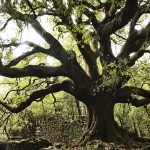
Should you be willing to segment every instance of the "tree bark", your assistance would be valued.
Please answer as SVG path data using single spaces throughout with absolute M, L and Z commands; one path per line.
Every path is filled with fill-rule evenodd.
M 106 96 L 107 97 L 102 97 L 98 99 L 92 101 L 93 103 L 89 105 L 90 104 L 86 104 L 88 112 L 88 122 L 87 129 L 83 136 L 78 144 L 78 146 L 85 146 L 88 141 L 97 140 L 101 140 L 105 142 L 114 142 L 118 144 L 129 144 L 135 141 L 130 137 L 129 137 L 125 130 L 118 126 L 114 119 L 114 104 L 111 99 Z

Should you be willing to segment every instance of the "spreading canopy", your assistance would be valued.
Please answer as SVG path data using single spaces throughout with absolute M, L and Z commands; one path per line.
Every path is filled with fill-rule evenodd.
M 121 0 L 107 1 L 103 2 L 99 0 L 91 1 L 93 0 L 41 0 L 35 1 L 25 0 L 19 1 L 17 0 L 9 1 L 1 0 L 0 15 L 4 18 L 5 22 L 1 27 L 0 31 L 3 32 L 11 21 L 15 21 L 18 28 L 22 31 L 26 26 L 30 26 L 44 39 L 48 46 L 43 47 L 30 41 L 20 43 L 19 35 L 17 40 L 9 42 L 2 39 L 0 47 L 3 53 L 8 50 L 23 44 L 30 47 L 28 51 L 16 58 L 12 58 L 7 64 L 3 57 L 0 61 L 0 75 L 6 77 L 13 78 L 36 77 L 40 79 L 61 77 L 65 77 L 63 81 L 50 84 L 46 87 L 36 91 L 36 90 L 28 96 L 27 100 L 14 107 L 8 104 L 6 100 L 0 100 L 0 103 L 5 107 L 12 112 L 19 112 L 29 106 L 32 102 L 44 97 L 51 93 L 62 91 L 68 92 L 84 103 L 87 103 L 87 99 L 90 94 L 95 96 L 99 93 L 103 93 L 104 89 L 110 91 L 116 95 L 118 95 L 114 103 L 130 103 L 138 107 L 150 103 L 150 91 L 145 90 L 138 87 L 123 86 L 131 77 L 130 75 L 125 73 L 131 67 L 135 65 L 136 61 L 146 53 L 150 53 L 149 49 L 150 31 L 150 23 L 148 19 L 146 25 L 137 29 L 137 25 L 144 17 L 150 13 L 149 4 L 148 0 L 144 1 L 138 0 Z M 62 65 L 56 66 L 51 66 L 40 64 L 32 65 L 26 64 L 20 68 L 18 64 L 30 57 L 35 58 L 37 54 L 51 56 L 60 61 Z M 68 33 L 68 37 L 64 36 L 63 40 L 68 41 L 71 37 L 75 46 L 70 46 L 69 49 L 52 33 L 48 32 L 47 29 L 42 26 L 41 18 L 47 16 L 49 25 L 48 28 L 53 25 L 54 29 L 62 35 Z M 83 60 L 89 69 L 85 69 L 84 65 L 80 63 L 78 58 L 81 53 Z M 114 53 L 114 44 L 121 45 L 118 54 Z M 144 99 L 138 100 L 136 96 L 140 96 Z M 84 92 L 85 93 L 84 97 L 80 94 Z M 96 91 L 95 88 L 98 84 L 98 88 Z

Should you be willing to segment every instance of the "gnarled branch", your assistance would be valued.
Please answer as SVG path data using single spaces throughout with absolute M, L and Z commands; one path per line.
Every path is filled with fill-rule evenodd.
M 131 56 L 129 64 L 129 66 L 133 66 L 138 59 L 144 55 L 142 54 L 149 53 L 150 53 L 150 50 L 140 50 L 137 52 L 132 56 Z
M 78 45 L 79 50 L 84 58 L 88 66 L 90 71 L 90 75 L 93 77 L 98 77 L 99 75 L 97 69 L 96 63 L 96 59 L 95 54 L 90 47 L 89 44 L 85 43 L 83 39 L 83 33 L 81 33 L 78 29 L 80 28 L 80 24 L 82 24 L 82 20 L 81 22 L 78 22 L 77 26 L 75 26 L 70 15 L 70 14 L 62 12 L 60 12 L 59 17 L 61 18 L 62 22 L 62 24 L 66 26 L 67 28 L 72 34 L 77 43 L 77 47 Z M 58 1 L 53 0 L 54 2 L 54 6 L 57 11 L 59 11 L 61 6 L 60 6 Z M 69 11 L 64 5 L 63 8 L 65 11 L 65 12 Z
M 119 89 L 118 95 L 118 99 L 114 102 L 117 103 L 126 103 L 131 104 L 136 107 L 140 107 L 145 105 L 150 104 L 150 91 L 148 90 L 143 89 L 141 88 L 130 86 L 127 86 L 123 87 L 120 91 Z M 137 97 L 137 96 L 140 96 L 145 98 L 139 99 Z
M 22 13 L 18 11 L 13 8 L 12 8 L 11 4 L 7 3 L 8 4 L 5 4 L 4 8 L 1 9 L 2 12 L 5 13 L 9 14 L 13 19 L 16 19 L 30 23 L 35 30 L 41 35 L 48 44 L 50 44 L 50 48 L 53 49 L 51 53 L 53 53 L 54 56 L 55 54 L 55 58 L 56 56 L 58 60 L 59 59 L 62 63 L 68 63 L 68 61 L 66 62 L 66 59 L 67 61 L 68 57 L 70 57 L 69 53 L 67 53 L 63 47 L 58 40 L 57 40 L 48 32 L 44 29 L 41 25 L 32 15 L 26 14 L 22 14 Z
M 37 53 L 41 52 L 39 53 L 49 54 L 49 50 L 43 48 L 35 44 L 32 44 L 33 47 L 34 45 L 34 47 L 31 51 L 27 52 L 16 58 L 10 61 L 9 64 L 6 65 L 6 67 L 11 67 L 16 65 L 21 61 L 27 57 L 36 53 Z M 29 44 L 31 45 L 31 43 Z
M 64 66 L 52 67 L 45 66 L 31 65 L 25 67 L 21 69 L 19 68 L 10 68 L 3 66 L 2 62 L 0 61 L 1 65 L 0 63 L 0 75 L 7 77 L 14 78 L 18 78 L 30 76 L 33 76 L 41 78 L 49 77 L 64 76 L 70 77 L 69 73 Z
M 32 104 L 32 102 L 33 102 L 41 98 L 43 98 L 47 95 L 51 93 L 53 93 L 61 91 L 65 91 L 70 93 L 73 94 L 73 90 L 71 91 L 69 91 L 70 87 L 68 87 L 68 82 L 67 85 L 65 81 L 61 83 L 58 83 L 54 84 L 49 87 L 45 89 L 39 90 L 32 93 L 26 101 L 22 102 L 19 104 L 17 105 L 19 106 L 13 106 L 9 105 L 6 101 L 0 100 L 0 104 L 2 105 L 11 112 L 15 113 L 19 113 L 20 112 Z
M 139 99 L 135 97 L 131 96 L 127 97 L 125 97 L 118 100 L 117 103 L 125 103 L 133 105 L 131 106 L 139 107 L 144 106 L 150 104 L 150 99 L 146 99 L 142 98 L 144 99 Z
M 130 29 L 129 33 L 132 33 L 134 30 L 134 28 L 137 22 L 141 16 L 142 15 L 146 13 L 150 13 L 150 11 L 149 7 L 148 7 L 145 5 L 144 5 L 139 8 L 138 9 L 132 20 L 130 25 Z
M 126 86 L 124 87 L 120 90 L 119 91 L 118 95 L 119 94 L 118 96 L 124 97 L 128 97 L 129 96 L 130 98 L 131 95 L 135 95 L 144 97 L 150 99 L 150 91 L 149 90 L 145 90 L 145 89 L 132 86 Z
M 99 52 L 100 50 L 100 60 L 102 64 L 103 67 L 104 65 L 114 61 L 115 59 L 115 58 L 112 52 L 111 43 L 110 36 L 101 36 L 100 38 L 100 42 L 101 46 Z
M 144 28 L 138 31 L 135 31 L 131 33 L 133 34 L 129 34 L 128 39 L 127 37 L 126 43 L 125 43 L 117 57 L 120 58 L 124 58 L 129 57 L 130 53 L 134 52 L 138 52 L 140 49 L 142 45 L 148 37 L 149 39 L 150 37 L 150 23 L 148 23 L 148 25 Z
M 101 35 L 109 35 L 115 32 L 119 29 L 120 29 L 127 24 L 128 24 L 128 23 L 133 17 L 136 11 L 137 7 L 137 0 L 126 0 L 126 2 L 125 6 L 116 16 L 113 20 L 109 22 L 104 25 L 99 24 L 101 25 L 100 26 L 98 30 L 98 33 Z
M 144 99 L 138 100 L 138 99 L 134 97 L 130 97 L 132 98 L 129 98 L 129 101 L 133 106 L 138 107 L 144 106 L 148 104 L 150 104 L 150 99 Z
M 8 24 L 10 20 L 11 22 L 12 18 L 10 17 L 5 23 L 1 29 L 0 27 L 0 31 L 4 30 Z

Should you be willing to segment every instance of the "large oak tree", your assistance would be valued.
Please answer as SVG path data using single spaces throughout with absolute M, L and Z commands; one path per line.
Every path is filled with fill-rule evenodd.
M 99 139 L 108 142 L 126 143 L 128 141 L 132 142 L 133 140 L 125 131 L 118 126 L 114 119 L 114 106 L 118 103 L 126 103 L 131 104 L 136 107 L 144 106 L 150 103 L 150 91 L 134 86 L 127 86 L 126 83 L 133 77 L 127 73 L 130 67 L 134 66 L 137 60 L 146 53 L 150 53 L 148 49 L 150 34 L 150 22 L 145 26 L 136 31 L 136 25 L 143 16 L 150 13 L 149 1 L 134 0 L 118 1 L 120 0 L 102 2 L 99 0 L 42 0 L 32 1 L 28 0 L 16 1 L 18 0 L 10 1 L 1 0 L 0 13 L 6 16 L 7 20 L 1 28 L 1 31 L 5 29 L 8 23 L 13 20 L 22 24 L 31 26 L 47 43 L 49 47 L 43 47 L 27 40 L 24 44 L 30 47 L 29 51 L 16 58 L 12 59 L 8 64 L 6 64 L 0 60 L 0 75 L 9 78 L 15 78 L 36 77 L 40 79 L 50 78 L 65 77 L 62 82 L 55 82 L 50 84 L 46 87 L 34 91 L 28 95 L 27 99 L 16 106 L 11 105 L 5 100 L 0 100 L 0 104 L 13 113 L 17 113 L 23 110 L 32 104 L 32 102 L 37 101 L 49 94 L 61 91 L 64 91 L 71 94 L 79 101 L 80 101 L 86 105 L 88 113 L 88 123 L 87 130 L 83 136 L 79 144 L 85 144 L 88 140 Z M 73 37 L 73 41 L 76 45 L 77 49 L 72 46 L 69 51 L 54 35 L 46 31 L 48 30 L 41 25 L 40 18 L 44 16 L 51 17 L 51 22 L 56 25 L 59 29 L 60 34 L 68 33 Z M 57 66 L 39 65 L 26 65 L 21 68 L 16 66 L 21 62 L 31 56 L 34 58 L 37 54 L 51 56 L 60 61 L 61 65 Z M 14 41 L 7 43 L 3 42 L 0 47 L 4 50 L 22 44 Z M 122 44 L 118 54 L 114 55 L 112 43 Z M 78 60 L 77 55 L 77 50 L 82 54 L 82 59 L 89 69 L 85 69 Z M 69 37 L 64 36 L 63 40 L 67 42 Z

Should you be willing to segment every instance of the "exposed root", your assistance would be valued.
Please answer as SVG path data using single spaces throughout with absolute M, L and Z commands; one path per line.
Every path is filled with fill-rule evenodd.
M 146 139 L 135 138 L 129 134 L 130 133 L 118 126 L 118 125 L 113 118 L 113 111 L 109 111 L 104 115 L 99 113 L 99 109 L 98 108 L 98 113 L 93 114 L 92 110 L 89 109 L 91 113 L 90 116 L 92 118 L 90 118 L 87 131 L 86 131 L 80 140 L 74 147 L 84 147 L 93 141 L 102 141 L 105 143 L 113 143 L 117 145 L 123 145 L 129 148 L 140 146 L 137 142 L 138 141 L 142 142 L 140 140 L 147 142 L 150 140 Z
M 150 145 L 150 138 L 137 137 L 132 137 L 136 140 L 135 141 L 143 143 L 149 143 Z
M 107 135 L 108 138 L 104 140 L 104 138 L 100 136 L 101 134 L 97 131 L 95 129 L 95 125 L 97 124 L 93 124 L 85 133 L 79 142 L 75 147 L 82 147 L 86 146 L 86 144 L 90 142 L 90 143 L 95 140 L 100 140 L 104 142 L 110 143 L 114 143 L 118 145 L 125 145 L 132 148 L 133 145 L 134 147 L 139 146 L 135 143 L 137 143 L 135 139 L 128 135 L 126 131 L 125 133 L 125 130 L 121 130 L 119 126 L 119 128 L 112 129 L 114 130 L 109 134 L 111 135 Z M 146 139 L 145 141 L 147 141 Z
M 83 135 L 77 144 L 74 146 L 72 147 L 84 147 L 89 140 L 90 142 L 90 135 L 95 123 L 93 120 L 93 124 L 92 122 L 91 127 L 89 127 L 85 133 Z M 88 139 L 88 140 L 87 141 L 87 139 Z

